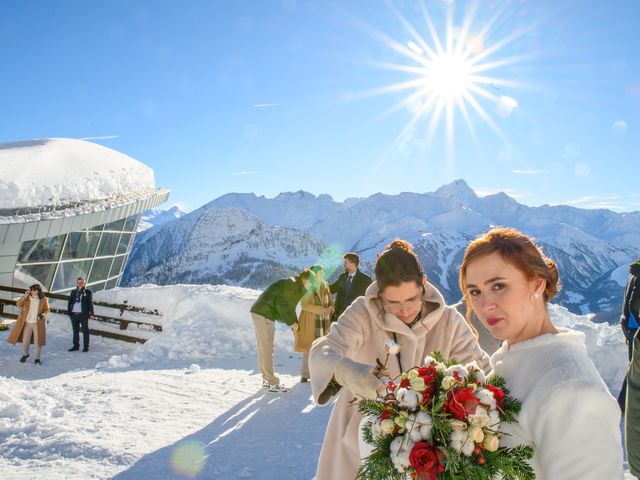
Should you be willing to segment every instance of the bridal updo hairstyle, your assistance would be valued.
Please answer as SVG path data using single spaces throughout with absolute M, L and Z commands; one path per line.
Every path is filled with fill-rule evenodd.
M 388 286 L 397 286 L 405 282 L 415 282 L 421 287 L 424 276 L 424 270 L 413 249 L 412 245 L 408 242 L 404 240 L 396 239 L 387 246 L 383 252 L 378 255 L 374 269 L 377 285 L 380 293 Z
M 463 261 L 460 269 L 459 284 L 465 298 L 467 306 L 467 320 L 471 315 L 470 301 L 467 291 L 466 271 L 469 264 L 479 258 L 496 252 L 505 260 L 524 273 L 527 279 L 542 278 L 547 281 L 543 296 L 545 303 L 551 300 L 558 293 L 560 286 L 558 272 L 555 262 L 547 257 L 531 238 L 512 228 L 498 227 L 492 229 L 480 237 L 472 241 L 466 248 Z

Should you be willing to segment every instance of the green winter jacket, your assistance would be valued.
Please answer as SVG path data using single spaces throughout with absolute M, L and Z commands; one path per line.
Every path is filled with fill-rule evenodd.
M 305 292 L 305 289 L 301 281 L 297 278 L 291 277 L 277 281 L 268 287 L 258 298 L 251 308 L 251 312 L 273 321 L 279 321 L 290 326 L 297 322 L 297 317 L 295 309 Z
M 633 339 L 633 354 L 627 378 L 627 391 L 625 421 L 625 439 L 627 451 L 628 463 L 632 474 L 640 479 L 640 329 Z

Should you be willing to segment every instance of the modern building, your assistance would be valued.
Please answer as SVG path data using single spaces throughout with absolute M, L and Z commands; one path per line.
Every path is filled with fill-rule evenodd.
M 106 147 L 86 141 L 70 139 L 44 139 L 31 141 L 0 144 L 0 285 L 25 288 L 34 283 L 40 283 L 46 291 L 64 293 L 75 287 L 76 279 L 81 276 L 85 278 L 89 287 L 95 291 L 109 289 L 119 285 L 122 272 L 131 248 L 141 213 L 167 201 L 170 192 L 167 188 L 155 188 L 153 171 L 149 167 L 126 155 Z M 0 298 L 11 295 L 0 292 Z

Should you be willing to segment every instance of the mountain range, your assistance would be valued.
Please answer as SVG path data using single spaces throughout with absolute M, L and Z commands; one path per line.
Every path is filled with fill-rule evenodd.
M 591 210 L 565 206 L 525 206 L 504 193 L 480 197 L 461 179 L 428 193 L 376 194 L 366 198 L 352 198 L 338 203 L 328 195 L 317 196 L 303 191 L 282 193 L 271 199 L 249 193 L 225 194 L 191 213 L 138 233 L 123 278 L 123 285 L 193 283 L 229 284 L 262 289 L 276 279 L 293 274 L 315 263 L 324 263 L 330 278 L 337 276 L 343 252 L 354 251 L 361 255 L 363 271 L 370 273 L 378 253 L 393 239 L 402 238 L 412 242 L 431 282 L 441 290 L 448 302 L 457 302 L 461 296 L 458 286 L 458 270 L 466 245 L 479 234 L 499 225 L 514 227 L 535 238 L 546 254 L 558 263 L 563 288 L 555 301 L 577 313 L 595 312 L 599 320 L 614 321 L 618 314 L 624 289 L 611 276 L 612 272 L 640 256 L 640 212 L 618 213 L 604 209 Z

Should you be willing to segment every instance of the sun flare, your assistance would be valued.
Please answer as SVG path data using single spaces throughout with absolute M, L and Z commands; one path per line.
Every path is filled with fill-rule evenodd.
M 362 24 L 366 32 L 400 55 L 404 62 L 392 63 L 375 62 L 376 67 L 412 75 L 410 79 L 373 89 L 362 94 L 366 96 L 403 92 L 408 94 L 380 116 L 386 116 L 398 110 L 405 109 L 411 112 L 412 116 L 394 143 L 401 143 L 407 135 L 415 136 L 420 120 L 426 120 L 426 141 L 429 146 L 440 124 L 444 123 L 448 155 L 452 155 L 456 116 L 463 120 L 476 144 L 480 146 L 474 125 L 478 118 L 492 129 L 503 141 L 508 142 L 493 118 L 494 113 L 502 118 L 511 114 L 519 104 L 508 92 L 513 89 L 524 87 L 523 83 L 503 78 L 500 74 L 501 68 L 523 61 L 527 57 L 523 55 L 504 55 L 498 58 L 508 45 L 528 31 L 522 28 L 499 38 L 491 33 L 505 8 L 497 9 L 485 23 L 473 24 L 477 6 L 467 9 L 461 25 L 454 25 L 452 2 L 447 9 L 446 20 L 442 35 L 438 32 L 424 2 L 420 2 L 423 18 L 415 25 L 407 20 L 390 1 L 389 6 L 403 25 L 410 39 L 396 39 Z

